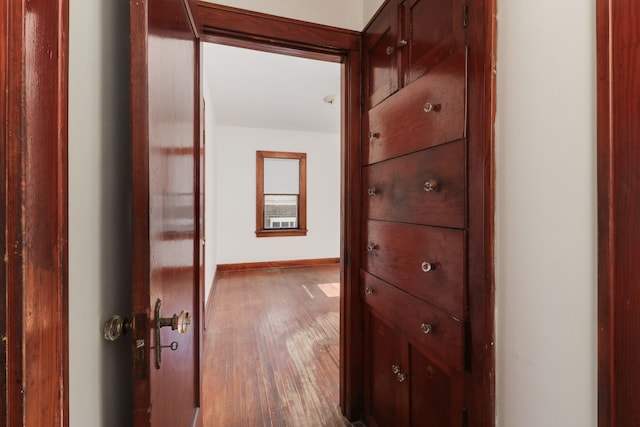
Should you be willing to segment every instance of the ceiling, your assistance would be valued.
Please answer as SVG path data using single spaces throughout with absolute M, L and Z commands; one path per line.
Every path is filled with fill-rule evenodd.
M 340 133 L 340 64 L 208 43 L 203 43 L 203 70 L 206 83 L 210 89 L 217 125 L 336 133 Z M 336 97 L 332 104 L 322 100 L 328 96 Z

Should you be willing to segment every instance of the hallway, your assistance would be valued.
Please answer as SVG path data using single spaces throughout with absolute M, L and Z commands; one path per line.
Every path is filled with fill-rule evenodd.
M 342 426 L 349 425 L 342 417 L 338 408 L 339 392 L 339 265 L 326 266 L 219 272 L 208 326 L 204 335 L 203 376 L 204 421 L 206 427 L 263 426 Z

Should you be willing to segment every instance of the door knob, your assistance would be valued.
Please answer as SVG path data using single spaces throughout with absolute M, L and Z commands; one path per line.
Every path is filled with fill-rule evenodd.
M 114 341 L 118 340 L 121 336 L 132 330 L 132 323 L 130 320 L 121 317 L 116 314 L 105 321 L 103 331 L 104 335 L 104 339 L 108 341 Z

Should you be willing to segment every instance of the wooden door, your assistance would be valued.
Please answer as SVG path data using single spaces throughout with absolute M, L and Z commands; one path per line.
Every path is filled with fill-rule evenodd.
M 133 345 L 134 426 L 178 427 L 201 425 L 199 368 L 200 360 L 200 298 L 198 282 L 197 207 L 196 157 L 199 146 L 199 87 L 196 82 L 199 43 L 191 16 L 191 6 L 187 0 L 131 0 L 131 72 L 133 263 L 132 269 Z M 158 318 L 169 318 L 184 311 L 190 313 L 191 325 L 184 334 L 170 327 L 158 327 Z
M 637 401 L 640 391 L 640 284 L 640 167 L 640 81 L 637 77 L 640 73 L 640 32 L 640 4 L 634 0 L 599 1 L 597 2 L 598 76 L 598 249 L 599 270 L 598 314 L 599 378 L 599 427 L 640 425 L 640 406 Z

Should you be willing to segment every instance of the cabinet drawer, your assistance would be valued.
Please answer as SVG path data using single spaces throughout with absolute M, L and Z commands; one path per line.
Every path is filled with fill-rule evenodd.
M 418 349 L 437 358 L 446 364 L 462 372 L 465 366 L 464 353 L 464 322 L 434 307 L 419 300 L 412 296 L 361 269 L 362 294 L 364 297 L 365 303 L 381 315 L 387 321 L 395 325 L 409 340 Z
M 465 137 L 465 93 L 466 55 L 464 51 L 456 54 L 430 71 L 410 85 L 402 89 L 373 108 L 365 116 L 363 146 L 363 164 L 370 164 Z
M 363 168 L 363 188 L 362 197 L 363 213 L 366 218 L 459 228 L 465 228 L 465 140 L 458 141 L 379 163 Z
M 465 246 L 464 231 L 442 228 L 369 220 L 364 234 L 365 248 L 363 248 L 363 266 L 365 270 L 428 303 L 438 307 L 458 318 L 463 318 L 465 311 Z

